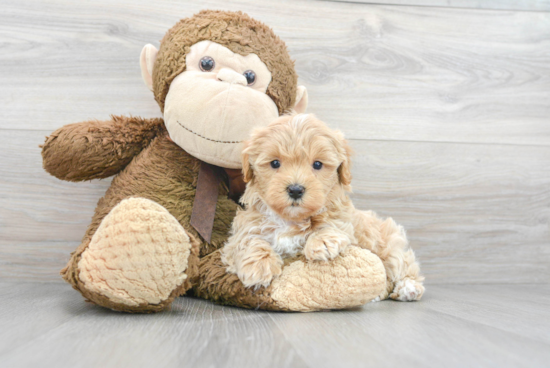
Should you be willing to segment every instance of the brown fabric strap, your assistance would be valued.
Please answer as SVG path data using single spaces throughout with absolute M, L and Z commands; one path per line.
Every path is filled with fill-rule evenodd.
M 210 243 L 212 233 L 218 195 L 219 185 L 221 181 L 221 176 L 217 171 L 218 168 L 205 162 L 201 162 L 197 183 L 196 193 L 191 216 L 190 223 L 197 231 L 206 242 Z

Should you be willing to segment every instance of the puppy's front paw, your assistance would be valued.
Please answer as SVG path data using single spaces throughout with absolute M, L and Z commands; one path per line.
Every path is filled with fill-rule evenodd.
M 312 260 L 327 261 L 333 259 L 342 251 L 351 244 L 349 237 L 344 233 L 336 230 L 326 229 L 310 236 L 307 241 L 303 252 L 308 260 Z
M 395 286 L 390 298 L 395 300 L 402 301 L 411 301 L 420 300 L 424 292 L 425 288 L 421 283 L 411 279 L 406 278 L 406 279 L 399 281 Z
M 245 255 L 239 265 L 237 275 L 245 287 L 253 287 L 258 288 L 261 286 L 267 287 L 271 283 L 272 279 L 281 274 L 283 262 L 280 256 L 275 253 L 270 247 L 266 248 L 262 247 L 249 252 Z

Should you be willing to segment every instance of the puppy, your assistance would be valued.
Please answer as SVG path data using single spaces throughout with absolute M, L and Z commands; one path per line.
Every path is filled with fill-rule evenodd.
M 301 114 L 290 116 L 283 116 L 264 128 L 254 131 L 243 152 L 243 172 L 247 186 L 241 201 L 246 208 L 238 212 L 233 222 L 231 235 L 222 251 L 222 260 L 227 266 L 228 271 L 236 274 L 246 287 L 268 286 L 273 279 L 282 273 L 283 259 L 303 254 L 308 261 L 327 261 L 333 259 L 348 246 L 359 246 L 367 249 L 378 255 L 385 265 L 387 276 L 387 287 L 380 300 L 389 297 L 396 300 L 409 301 L 421 299 L 424 291 L 418 265 L 413 252 L 408 246 L 404 230 L 391 219 L 381 220 L 374 213 L 356 210 L 347 194 L 351 191 L 350 154 L 351 150 L 341 133 L 330 129 L 312 115 Z

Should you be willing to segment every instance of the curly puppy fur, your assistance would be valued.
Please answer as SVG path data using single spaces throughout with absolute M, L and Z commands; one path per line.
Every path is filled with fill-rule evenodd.
M 418 265 L 413 252 L 408 246 L 404 230 L 391 219 L 381 220 L 372 212 L 366 212 L 355 209 L 348 195 L 351 190 L 350 156 L 352 151 L 341 133 L 330 129 L 312 115 L 301 114 L 292 116 L 283 116 L 267 127 L 255 131 L 243 152 L 243 171 L 248 184 L 242 200 L 247 209 L 238 212 L 232 226 L 232 233 L 222 252 L 222 259 L 229 272 L 236 274 L 245 286 L 255 288 L 269 285 L 273 279 L 281 274 L 284 260 L 302 253 L 309 262 L 327 261 L 336 257 L 349 246 L 358 246 L 369 250 L 380 257 L 386 269 L 387 286 L 380 299 L 390 298 L 403 301 L 419 300 L 424 291 Z M 302 188 L 302 193 L 292 195 L 292 188 Z

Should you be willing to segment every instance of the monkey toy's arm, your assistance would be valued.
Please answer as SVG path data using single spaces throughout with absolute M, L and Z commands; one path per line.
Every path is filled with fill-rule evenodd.
M 159 118 L 151 119 L 146 119 L 135 117 L 112 116 L 112 120 L 102 121 L 90 121 L 67 125 L 57 130 L 50 135 L 42 146 L 43 167 L 50 174 L 62 180 L 73 181 L 81 181 L 109 177 L 119 172 L 143 149 L 164 129 L 163 120 Z

